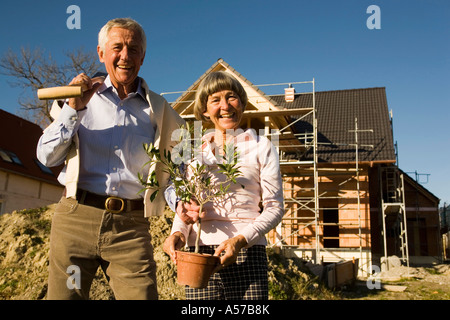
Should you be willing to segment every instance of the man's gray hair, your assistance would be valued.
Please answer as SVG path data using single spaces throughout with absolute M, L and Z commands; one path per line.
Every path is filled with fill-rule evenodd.
M 103 26 L 98 35 L 98 44 L 101 50 L 104 51 L 106 42 L 108 41 L 108 34 L 111 28 L 115 27 L 122 28 L 135 31 L 140 35 L 141 39 L 142 48 L 144 53 L 146 52 L 146 36 L 144 31 L 141 25 L 136 21 L 130 18 L 117 18 L 109 21 Z

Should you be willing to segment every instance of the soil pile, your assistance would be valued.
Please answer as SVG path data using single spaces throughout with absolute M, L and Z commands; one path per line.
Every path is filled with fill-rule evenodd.
M 268 251 L 269 265 L 269 298 L 275 300 L 330 300 L 338 298 L 335 292 L 327 288 L 325 284 L 320 279 L 320 274 L 314 274 L 311 270 L 311 263 L 307 263 L 303 260 L 299 258 L 287 258 L 269 249 Z
M 0 299 L 42 299 L 46 294 L 46 287 L 49 241 L 51 210 L 41 209 L 17 212 L 0 216 Z
M 47 288 L 49 242 L 51 223 L 54 204 L 46 208 L 18 211 L 0 216 L 0 299 L 31 300 L 46 298 Z M 157 273 L 159 287 L 160 299 L 184 299 L 184 289 L 176 283 L 176 269 L 162 249 L 162 243 L 169 232 L 171 219 L 166 216 L 151 218 L 154 253 L 158 268 Z M 107 300 L 114 299 L 113 293 L 106 280 L 100 268 L 92 284 L 90 298 L 94 300 Z

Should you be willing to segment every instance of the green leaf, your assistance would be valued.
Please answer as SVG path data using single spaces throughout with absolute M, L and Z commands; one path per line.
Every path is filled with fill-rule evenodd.
M 150 201 L 153 202 L 155 199 L 157 195 L 159 190 L 155 190 L 151 195 L 150 197 Z

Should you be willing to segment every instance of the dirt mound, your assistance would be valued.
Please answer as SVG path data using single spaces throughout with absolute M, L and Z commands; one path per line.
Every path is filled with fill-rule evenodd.
M 326 287 L 324 283 L 319 280 L 320 276 L 314 274 L 310 271 L 311 267 L 303 260 L 299 258 L 287 258 L 270 249 L 268 250 L 269 266 L 269 298 L 275 300 L 307 300 L 330 299 L 337 299 L 335 293 Z
M 48 263 L 49 242 L 51 223 L 54 205 L 45 208 L 18 211 L 0 216 L 0 299 L 28 300 L 45 299 L 47 291 Z M 169 211 L 164 216 L 151 218 L 151 229 L 153 240 L 155 259 L 158 267 L 157 271 L 158 283 L 163 285 L 159 285 L 160 299 L 184 299 L 184 289 L 176 283 L 176 269 L 162 249 L 162 244 L 169 231 L 171 220 Z M 107 300 L 114 299 L 113 293 L 100 268 L 92 284 L 90 298 L 94 300 Z
M 22 211 L 0 216 L 0 299 L 42 299 L 46 293 L 47 265 L 47 258 L 49 247 L 49 236 L 51 216 L 51 210 L 41 209 L 30 211 Z

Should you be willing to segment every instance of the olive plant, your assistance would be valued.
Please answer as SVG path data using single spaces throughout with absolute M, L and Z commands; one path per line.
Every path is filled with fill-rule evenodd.
M 199 158 L 201 147 L 201 143 L 196 139 L 190 139 L 192 132 L 192 127 L 188 126 L 185 130 L 190 133 L 188 136 L 184 135 L 180 137 L 178 153 L 177 157 L 173 157 L 172 152 L 164 150 L 162 155 L 161 151 L 152 144 L 144 144 L 144 149 L 150 159 L 144 166 L 150 165 L 151 166 L 159 162 L 163 165 L 163 170 L 169 174 L 172 183 L 175 190 L 176 196 L 184 202 L 189 202 L 193 198 L 200 206 L 199 212 L 201 213 L 205 204 L 216 199 L 223 198 L 229 190 L 231 183 L 237 184 L 236 178 L 242 175 L 238 165 L 238 155 L 236 148 L 233 144 L 224 144 L 222 157 L 222 161 L 215 164 L 205 164 Z M 156 174 L 154 170 L 146 180 L 139 172 L 138 175 L 139 179 L 144 188 L 154 190 L 149 198 L 152 202 L 161 188 L 156 178 Z M 198 230 L 195 246 L 195 252 L 199 253 L 199 243 L 201 232 L 201 218 L 197 220 Z M 219 184 L 211 183 L 214 173 L 222 174 L 226 178 Z M 179 162 L 180 157 L 187 160 L 184 164 Z

